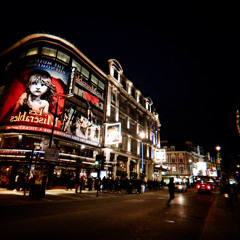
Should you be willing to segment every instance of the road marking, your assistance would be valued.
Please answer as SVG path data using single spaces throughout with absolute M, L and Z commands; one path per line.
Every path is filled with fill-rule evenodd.
M 164 220 L 164 222 L 171 223 L 175 223 L 175 221 L 171 220 Z

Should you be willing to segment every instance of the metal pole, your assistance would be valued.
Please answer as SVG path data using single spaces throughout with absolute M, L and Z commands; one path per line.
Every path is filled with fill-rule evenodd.
M 142 172 L 143 174 L 144 161 L 144 144 L 142 140 Z
M 26 188 L 29 187 L 29 191 L 30 191 L 29 180 L 32 163 L 33 159 L 34 152 L 35 146 L 34 144 L 33 147 L 31 155 L 29 167 L 28 172 L 27 180 L 26 184 L 24 188 L 24 197 L 23 195 L 24 199 L 26 195 Z
M 59 99 L 57 95 L 57 101 L 55 110 L 54 114 L 54 118 L 53 123 L 51 135 L 50 137 L 49 148 L 52 148 L 52 143 L 54 132 L 55 125 L 57 112 L 58 106 L 58 99 Z

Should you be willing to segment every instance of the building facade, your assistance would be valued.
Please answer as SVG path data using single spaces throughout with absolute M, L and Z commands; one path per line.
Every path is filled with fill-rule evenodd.
M 112 177 L 139 177 L 143 175 L 151 180 L 160 147 L 160 126 L 158 115 L 154 110 L 152 100 L 143 96 L 141 92 L 134 87 L 133 83 L 124 76 L 121 65 L 115 60 L 108 60 L 109 72 L 105 73 L 72 44 L 61 38 L 47 34 L 34 34 L 24 38 L 1 54 L 1 67 L 0 71 L 1 83 L 0 130 L 0 153 L 1 175 L 7 176 L 9 180 L 9 185 L 14 186 L 15 177 L 19 172 L 29 175 L 34 172 L 40 175 L 47 172 L 49 181 L 49 189 L 53 186 L 64 185 L 71 179 L 81 176 L 95 176 L 100 167 L 95 165 L 96 155 L 103 155 L 107 158 L 104 166 L 105 174 Z M 145 134 L 144 139 L 140 138 L 140 132 Z
M 106 118 L 106 126 L 113 123 L 120 123 L 121 127 L 121 136 L 122 140 L 117 144 L 108 145 L 108 141 L 105 141 L 105 150 L 107 158 L 116 163 L 116 169 L 114 173 L 118 177 L 138 178 L 146 176 L 146 180 L 152 180 L 154 177 L 154 168 L 158 160 L 158 152 L 160 149 L 160 124 L 158 115 L 154 110 L 152 100 L 148 97 L 144 97 L 140 90 L 135 87 L 131 81 L 124 76 L 122 67 L 116 60 L 112 59 L 108 61 L 109 63 L 109 69 L 110 73 L 108 77 L 108 82 Z
M 221 175 L 221 164 L 220 160 L 210 156 L 209 152 L 205 154 L 203 149 L 198 146 L 194 146 L 192 142 L 187 141 L 182 144 L 178 145 L 169 145 L 168 141 L 166 140 L 161 142 L 163 148 L 166 149 L 166 156 L 167 154 L 165 166 L 166 170 L 163 174 L 163 178 L 167 184 L 168 180 L 169 182 L 169 178 L 174 177 L 175 182 L 186 182 L 191 184 L 198 180 L 208 178 L 218 179 Z

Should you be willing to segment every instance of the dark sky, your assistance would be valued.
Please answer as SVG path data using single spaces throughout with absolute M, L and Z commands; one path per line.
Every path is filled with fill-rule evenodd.
M 36 3 L 30 8 L 22 3 L 1 7 L 1 43 L 0 50 L 3 50 L 27 35 L 38 32 L 50 33 L 64 38 L 72 43 L 94 62 L 115 58 L 121 63 L 124 72 L 144 94 L 149 94 L 157 108 L 162 126 L 161 131 L 161 139 L 168 139 L 173 138 L 190 140 L 212 151 L 217 144 L 227 151 L 238 151 L 239 141 L 236 130 L 234 112 L 239 99 L 239 39 L 238 35 L 240 19 L 237 6 L 229 1 L 222 2 L 216 1 L 176 1 L 176 4 L 171 1 L 139 2 L 135 5 L 130 6 L 121 2 L 112 2 L 103 5 L 102 1 L 86 3 L 76 2 L 71 5 L 67 6 L 71 1 L 49 5 L 46 1 Z

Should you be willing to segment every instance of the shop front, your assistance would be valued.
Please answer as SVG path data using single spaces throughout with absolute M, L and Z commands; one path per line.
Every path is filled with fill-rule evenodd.
M 79 143 L 80 144 L 55 138 L 54 145 L 57 150 L 57 154 L 55 158 L 50 159 L 46 157 L 46 149 L 48 149 L 49 139 L 46 135 L 38 135 L 31 133 L 25 134 L 27 133 L 14 133 L 8 134 L 6 133 L 1 135 L 0 162 L 0 180 L 1 187 L 7 187 L 10 189 L 20 189 L 24 178 L 26 184 L 28 180 L 33 177 L 41 179 L 45 176 L 47 176 L 48 188 L 58 187 L 65 188 L 71 188 L 74 186 L 74 182 L 80 177 L 86 177 L 90 176 L 92 172 L 96 172 L 94 163 L 95 159 L 95 155 L 99 153 L 99 148 Z

